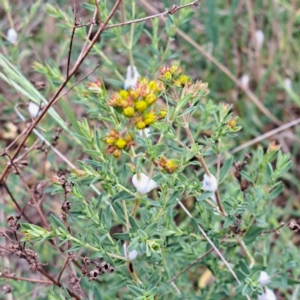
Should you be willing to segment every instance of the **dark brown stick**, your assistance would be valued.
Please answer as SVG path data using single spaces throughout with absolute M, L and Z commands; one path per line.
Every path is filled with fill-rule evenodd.
M 201 256 L 195 260 L 186 267 L 181 271 L 170 279 L 168 282 L 170 283 L 177 279 L 178 277 L 187 271 L 187 270 L 200 261 L 214 250 L 212 247 L 211 249 L 206 252 Z

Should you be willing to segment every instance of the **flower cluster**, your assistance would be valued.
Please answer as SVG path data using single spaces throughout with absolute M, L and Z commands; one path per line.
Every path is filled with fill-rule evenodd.
M 153 104 L 157 101 L 159 93 L 164 90 L 164 85 L 161 81 L 155 80 L 150 81 L 146 78 L 141 78 L 137 83 L 134 89 L 122 90 L 113 94 L 107 103 L 128 118 L 132 119 L 137 129 L 143 129 L 151 125 L 157 120 L 164 118 L 166 115 L 166 111 L 162 110 L 156 113 L 153 108 Z
M 161 68 L 160 69 L 161 74 L 159 77 L 159 79 L 167 85 L 174 85 L 178 87 L 182 87 L 190 81 L 189 77 L 187 75 L 183 74 L 183 70 L 182 68 L 175 65 L 174 65 L 170 67 L 169 66 L 165 66 Z
M 164 156 L 163 156 L 158 160 L 160 161 L 154 161 L 155 164 L 159 166 L 165 171 L 171 174 L 178 168 L 178 166 L 174 160 L 168 159 Z
M 183 70 L 182 68 L 175 65 L 171 66 L 172 67 L 165 66 L 160 69 L 161 74 L 158 78 L 167 86 L 184 87 L 185 87 L 185 94 L 192 94 L 192 98 L 194 98 L 198 96 L 201 91 L 202 95 L 207 95 L 209 92 L 207 83 L 200 81 L 195 82 L 197 83 L 193 83 L 189 77 L 187 75 L 183 74 Z
M 133 136 L 132 135 L 128 133 L 122 137 L 119 132 L 118 132 L 114 129 L 112 129 L 109 133 L 104 139 L 104 141 L 108 146 L 106 150 L 107 154 L 112 154 L 116 157 L 120 157 L 122 152 L 122 149 L 129 150 L 131 146 L 134 146 L 135 144 L 133 140 Z

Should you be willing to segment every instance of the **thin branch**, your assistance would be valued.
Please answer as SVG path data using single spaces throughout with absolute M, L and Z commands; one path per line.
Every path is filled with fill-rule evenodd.
M 77 23 L 76 14 L 76 9 L 75 0 L 74 3 L 74 10 L 73 8 L 74 14 L 74 22 L 71 35 L 69 47 L 68 52 L 67 70 L 66 78 L 67 77 L 68 79 L 69 75 L 70 62 L 71 56 L 72 48 L 74 36 L 76 28 Z
M 296 119 L 283 125 L 277 128 L 267 132 L 251 140 L 250 140 L 239 146 L 230 151 L 231 154 L 237 153 L 243 149 L 248 147 L 259 142 L 272 136 L 285 130 L 289 129 L 289 128 L 297 125 L 300 124 L 300 118 Z
M 69 257 L 66 258 L 68 259 L 66 259 L 62 268 L 59 274 L 57 281 L 59 284 L 62 275 L 69 261 Z
M 181 271 L 170 279 L 168 282 L 170 283 L 174 281 L 180 276 L 184 273 L 189 269 L 199 262 L 205 257 L 212 252 L 213 252 L 214 249 L 212 247 L 211 249 L 204 253 L 203 255 L 196 259 L 187 266 Z
M 11 276 L 3 274 L 2 275 L 0 278 L 2 277 L 3 278 L 11 279 L 19 281 L 24 281 L 34 283 L 49 284 L 53 285 L 54 283 L 50 281 L 35 279 L 25 278 L 21 277 Z
M 101 15 L 100 11 L 99 4 L 98 0 L 94 0 L 95 2 L 96 9 L 97 13 L 98 19 L 99 24 L 101 24 Z
M 261 231 L 261 235 L 267 234 L 270 233 L 275 233 L 273 232 L 277 233 L 278 232 L 279 234 L 279 229 L 280 229 L 286 225 L 284 222 L 281 222 L 279 226 L 277 228 L 263 231 L 262 233 Z
M 17 174 L 20 178 L 29 194 L 34 203 L 34 205 L 36 208 L 40 216 L 40 217 L 46 228 L 49 228 L 48 224 L 42 211 L 37 201 L 31 191 L 22 175 L 19 170 L 17 166 L 11 161 L 11 163 L 15 169 L 17 173 Z
M 38 271 L 46 277 L 54 283 L 52 284 L 54 284 L 59 287 L 63 287 L 61 286 L 63 285 L 58 282 L 52 277 L 50 275 L 40 268 L 38 268 L 37 271 Z M 76 294 L 71 291 L 67 288 L 66 289 L 70 295 L 78 300 L 82 299 Z
M 193 6 L 197 6 L 197 5 L 200 1 L 201 0 L 197 0 L 192 2 L 181 6 L 175 5 L 172 6 L 172 7 L 165 11 L 161 13 L 159 13 L 149 16 L 133 20 L 125 22 L 123 22 L 107 26 L 106 26 L 104 30 L 127 25 L 137 23 L 142 22 L 155 18 L 162 17 L 166 16 L 170 14 L 173 14 L 179 10 L 188 7 Z
M 70 91 L 75 87 L 78 85 L 84 80 L 88 77 L 93 73 L 95 72 L 95 71 L 99 66 L 98 64 L 96 67 L 85 76 L 79 80 L 66 91 L 55 100 L 53 104 L 54 104 L 60 99 L 63 97 Z
M 15 199 L 13 195 L 9 189 L 6 183 L 4 182 L 3 181 L 3 185 L 6 191 L 17 208 L 27 221 L 31 223 L 30 219 L 29 219 L 25 213 L 19 205 Z

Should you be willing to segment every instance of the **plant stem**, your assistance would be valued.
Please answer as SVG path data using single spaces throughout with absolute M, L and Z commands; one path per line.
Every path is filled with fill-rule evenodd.
M 255 262 L 255 260 L 251 254 L 248 250 L 243 240 L 237 235 L 236 234 L 236 239 L 240 246 L 243 250 L 248 258 L 250 262 L 250 263 L 249 267 L 252 268 L 254 266 Z
M 140 198 L 136 198 L 134 204 L 134 205 L 131 212 L 131 216 L 134 217 L 136 214 L 138 207 L 140 203 Z

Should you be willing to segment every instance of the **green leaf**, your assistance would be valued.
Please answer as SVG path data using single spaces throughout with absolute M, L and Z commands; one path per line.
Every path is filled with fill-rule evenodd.
M 151 235 L 156 229 L 158 225 L 158 223 L 153 223 L 151 224 L 144 229 L 145 233 L 146 232 L 150 237 Z
M 256 226 L 252 226 L 248 231 L 244 237 L 243 240 L 246 243 L 244 244 L 249 244 L 255 241 L 258 236 L 260 236 L 260 233 L 265 229 Z
M 119 218 L 123 223 L 124 224 L 126 223 L 124 215 L 123 208 L 122 204 L 119 202 L 114 202 L 112 205 L 114 210 L 115 210 L 116 213 Z
M 128 233 L 116 233 L 112 235 L 117 239 L 130 241 L 131 237 L 130 239 L 130 234 Z
M 134 200 L 135 198 L 135 197 L 129 194 L 125 191 L 120 191 L 122 192 L 119 192 L 112 197 L 111 202 L 113 203 L 119 200 Z
M 267 198 L 268 201 L 270 201 L 274 199 L 283 191 L 284 187 L 284 186 L 285 185 L 281 184 L 278 186 L 271 192 L 270 193 Z
M 135 295 L 136 297 L 141 296 L 144 294 L 144 290 L 133 285 L 127 285 L 127 287 L 131 293 Z
M 66 232 L 68 232 L 64 225 L 55 215 L 51 214 L 49 219 L 51 224 L 54 227 L 52 228 L 57 228 L 57 227 L 62 229 Z
M 144 26 L 144 22 L 139 23 L 137 26 L 135 26 L 133 38 L 132 42 L 132 46 L 135 45 L 136 41 L 137 42 L 143 31 Z
M 137 232 L 139 228 L 139 227 L 135 220 L 132 216 L 129 216 L 129 222 L 131 226 L 131 228 L 133 232 Z
M 147 240 L 148 238 L 148 236 L 146 232 L 140 229 L 139 228 L 137 232 L 139 236 L 142 240 Z
M 207 199 L 213 195 L 215 193 L 211 192 L 203 192 L 201 195 L 196 197 L 196 200 L 199 202 L 203 201 Z
M 228 159 L 227 159 L 220 170 L 219 183 L 220 184 L 224 181 L 229 171 L 232 166 L 233 157 L 232 157 Z

